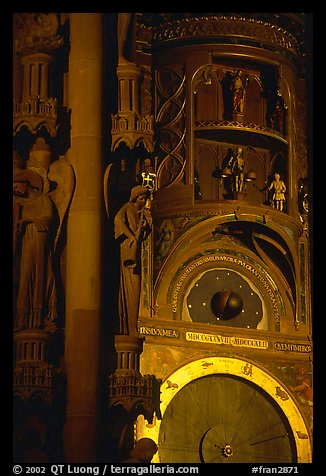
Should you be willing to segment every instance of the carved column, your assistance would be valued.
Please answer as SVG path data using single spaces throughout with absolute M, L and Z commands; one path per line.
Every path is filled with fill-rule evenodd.
M 112 116 L 112 151 L 115 151 L 120 142 L 123 141 L 132 149 L 136 147 L 140 141 L 143 142 L 147 150 L 153 152 L 153 116 L 148 114 L 142 114 L 140 109 L 140 96 L 141 68 L 133 63 L 127 62 L 118 65 L 117 69 L 118 83 L 118 113 Z
M 55 214 L 50 210 L 52 201 L 47 195 L 50 188 L 48 173 L 54 158 L 52 147 L 55 143 L 59 124 L 57 116 L 57 99 L 53 98 L 50 86 L 51 68 L 58 50 L 64 43 L 63 37 L 58 34 L 58 19 L 56 13 L 16 13 L 14 17 L 13 97 L 14 101 L 13 120 L 14 149 L 13 154 L 13 168 L 15 180 L 21 176 L 32 178 L 39 184 L 39 195 L 28 202 L 21 202 L 15 193 L 14 208 L 14 224 L 28 216 L 31 220 L 28 225 L 29 229 L 14 234 L 14 308 L 15 322 L 14 345 L 14 396 L 15 400 L 14 421 L 14 435 L 24 434 L 14 442 L 14 457 L 23 460 L 27 457 L 29 445 L 37 443 L 28 441 L 28 436 L 33 430 L 33 418 L 38 418 L 36 437 L 40 438 L 40 450 L 43 454 L 43 461 L 59 458 L 61 450 L 57 451 L 52 444 L 62 426 L 64 379 L 63 371 L 58 368 L 58 343 L 62 338 L 57 326 L 58 312 L 57 299 L 57 275 L 55 267 L 55 248 L 52 240 L 56 225 L 52 221 L 47 230 L 47 224 Z M 38 248 L 29 247 L 25 237 L 29 233 L 35 233 L 33 242 L 38 244 Z M 55 413 L 56 430 L 49 424 Z M 37 233 L 41 227 L 40 222 L 44 228 L 43 232 Z
M 71 148 L 68 153 L 68 159 L 74 168 L 76 177 L 76 187 L 68 218 L 67 239 L 66 312 L 65 345 L 65 361 L 67 380 L 67 408 L 64 441 L 66 461 L 74 463 L 91 463 L 96 461 L 96 446 L 98 399 L 99 351 L 99 337 L 101 290 L 101 232 L 102 167 L 102 13 L 70 13 L 71 47 L 69 61 L 69 106 L 71 110 Z

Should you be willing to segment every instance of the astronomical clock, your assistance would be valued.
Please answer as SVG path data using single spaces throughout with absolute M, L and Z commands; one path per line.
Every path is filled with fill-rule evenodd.
M 140 438 L 150 438 L 158 445 L 152 463 L 310 463 L 312 459 L 313 402 L 310 238 L 311 214 L 309 207 L 310 168 L 308 87 L 311 57 L 309 49 L 310 13 L 16 13 L 15 18 L 14 147 L 15 191 L 15 254 L 14 258 L 15 324 L 15 434 L 17 462 L 33 456 L 22 435 L 34 435 L 45 460 L 79 463 L 102 461 L 122 462 Z M 26 227 L 38 239 L 45 251 L 41 253 L 26 236 L 21 218 L 36 218 L 35 228 L 28 220 Z M 46 203 L 55 205 L 50 220 L 38 215 Z M 27 174 L 37 174 L 40 187 L 26 186 Z M 33 264 L 44 278 L 54 271 L 54 279 L 35 279 Z

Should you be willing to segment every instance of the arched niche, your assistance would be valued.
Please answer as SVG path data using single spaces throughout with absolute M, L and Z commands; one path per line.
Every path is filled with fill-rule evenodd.
M 251 75 L 248 86 L 246 92 L 244 110 L 246 122 L 251 123 L 264 125 L 264 111 L 265 107 L 264 102 L 262 95 L 261 79 L 256 75 Z
M 221 86 L 218 80 L 216 73 L 209 64 L 200 68 L 193 77 L 192 87 L 194 106 L 194 121 L 213 121 L 220 119 L 220 115 L 222 96 Z
M 195 199 L 210 200 L 214 200 L 218 199 L 219 189 L 219 181 L 212 173 L 219 167 L 218 158 L 218 144 L 210 143 L 212 144 L 206 143 L 197 138 L 195 141 L 195 180 L 198 179 L 200 194 L 196 193 L 196 187 L 195 190 Z

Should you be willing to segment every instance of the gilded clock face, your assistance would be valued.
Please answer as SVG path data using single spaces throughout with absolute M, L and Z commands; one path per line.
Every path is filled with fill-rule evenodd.
M 285 415 L 270 396 L 258 386 L 239 377 L 219 374 L 202 377 L 192 381 L 182 388 L 171 401 L 166 409 L 161 425 L 159 435 L 159 453 L 160 461 L 167 463 L 287 463 L 296 462 L 297 458 L 293 434 Z

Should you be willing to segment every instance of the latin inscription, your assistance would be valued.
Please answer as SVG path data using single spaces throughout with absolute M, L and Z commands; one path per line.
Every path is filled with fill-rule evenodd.
M 157 328 L 145 326 L 140 326 L 139 331 L 140 334 L 145 335 L 150 335 L 163 337 L 174 338 L 178 338 L 180 333 L 176 330 L 172 329 L 161 328 Z
M 191 341 L 206 343 L 219 344 L 223 344 L 235 346 L 255 348 L 264 349 L 268 349 L 268 342 L 264 340 L 261 340 L 249 338 L 245 338 L 230 336 L 215 335 L 199 333 L 190 332 L 186 332 L 186 340 Z
M 186 332 L 185 337 L 187 341 L 203 343 L 231 345 L 232 346 L 262 349 L 274 348 L 279 351 L 304 353 L 308 353 L 312 352 L 312 344 L 298 344 L 282 342 L 269 343 L 268 341 L 260 339 L 240 337 L 209 334 L 193 332 Z M 180 338 L 180 332 L 177 330 L 169 328 L 159 328 L 147 326 L 139 326 L 139 333 L 142 335 L 146 335 L 158 337 L 176 338 Z
M 312 351 L 312 345 L 310 344 L 299 344 L 280 342 L 275 342 L 273 347 L 277 350 L 282 351 L 289 351 L 303 353 L 308 353 Z

